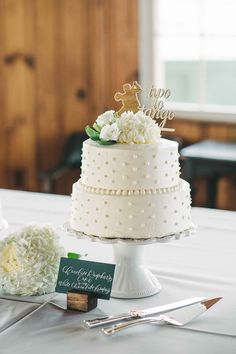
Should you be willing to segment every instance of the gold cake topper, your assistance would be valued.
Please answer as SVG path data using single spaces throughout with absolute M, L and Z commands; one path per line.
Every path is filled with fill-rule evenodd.
M 174 112 L 164 109 L 164 104 L 165 100 L 169 98 L 171 94 L 169 89 L 156 88 L 152 86 L 148 94 L 148 101 L 146 105 L 141 106 L 138 96 L 142 89 L 138 82 L 134 81 L 132 85 L 128 83 L 123 85 L 123 93 L 117 92 L 114 96 L 114 100 L 122 102 L 122 106 L 117 113 L 120 114 L 126 111 L 132 111 L 135 113 L 139 111 L 142 111 L 153 119 L 157 121 L 161 131 L 167 131 L 172 132 L 176 130 L 172 128 L 164 128 L 168 120 L 171 120 L 175 117 Z
M 142 91 L 142 89 L 140 85 L 135 81 L 134 81 L 132 85 L 128 83 L 124 84 L 123 87 L 123 93 L 118 92 L 114 95 L 114 99 L 117 101 L 122 101 L 122 106 L 118 112 L 116 113 L 120 114 L 126 111 L 132 111 L 135 113 L 141 110 L 140 102 L 137 94 Z

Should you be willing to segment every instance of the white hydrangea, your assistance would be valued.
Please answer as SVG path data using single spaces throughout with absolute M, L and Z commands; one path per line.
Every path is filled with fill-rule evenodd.
M 106 141 L 117 141 L 119 136 L 120 132 L 118 128 L 117 123 L 114 123 L 110 125 L 105 125 L 102 129 L 100 133 L 100 139 L 102 139 Z
M 64 250 L 59 244 L 59 237 L 51 226 L 46 225 L 44 226 L 30 225 L 22 228 L 21 231 L 11 234 L 0 242 L 0 291 L 8 294 L 25 296 L 32 295 L 41 295 L 55 291 L 55 287 L 59 266 L 60 259 L 64 254 Z
M 114 114 L 115 112 L 114 110 L 110 110 L 98 116 L 96 120 L 96 124 L 101 128 L 107 125 L 110 125 L 116 122 L 116 118 Z
M 134 113 L 130 111 L 128 112 L 123 112 L 120 117 L 117 121 L 118 129 L 120 130 L 120 134 L 117 142 L 123 143 L 130 144 L 149 144 L 154 143 L 158 141 L 160 137 L 160 129 L 157 123 L 151 118 L 141 111 Z

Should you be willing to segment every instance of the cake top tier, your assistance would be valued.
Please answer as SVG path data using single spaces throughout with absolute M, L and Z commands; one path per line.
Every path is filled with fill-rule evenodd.
M 148 190 L 156 190 L 164 188 L 168 188 L 176 186 L 179 182 L 179 162 L 178 145 L 176 142 L 161 138 L 154 144 L 116 144 L 108 146 L 102 146 L 98 143 L 88 139 L 83 144 L 82 170 L 81 183 L 88 187 L 115 190 L 121 190 L 125 191 L 130 190 L 137 190 L 141 191 Z

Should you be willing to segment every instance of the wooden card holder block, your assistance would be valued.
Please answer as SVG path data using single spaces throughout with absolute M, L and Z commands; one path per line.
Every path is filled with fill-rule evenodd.
M 72 290 L 67 292 L 67 309 L 80 311 L 83 312 L 87 312 L 97 307 L 97 297 L 96 297 L 91 293 L 82 292 L 80 291 Z

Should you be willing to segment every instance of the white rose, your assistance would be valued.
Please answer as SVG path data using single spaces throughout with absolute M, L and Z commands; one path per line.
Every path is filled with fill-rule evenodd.
M 109 110 L 111 111 L 107 111 L 101 115 L 98 116 L 96 120 L 97 125 L 101 127 L 101 128 L 109 124 L 115 123 L 116 121 L 116 117 L 115 119 L 114 112 L 115 114 L 114 110 Z
M 100 139 L 107 141 L 117 141 L 118 138 L 120 133 L 119 129 L 117 125 L 117 123 L 114 123 L 110 125 L 105 125 L 101 130 L 100 135 Z

